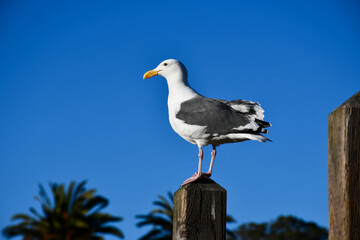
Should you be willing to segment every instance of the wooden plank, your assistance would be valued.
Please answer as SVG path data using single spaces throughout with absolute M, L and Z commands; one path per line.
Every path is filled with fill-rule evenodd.
M 226 234 L 226 190 L 216 183 L 205 177 L 204 178 L 196 182 L 188 184 L 176 191 L 174 197 L 173 240 L 225 240 Z
M 328 136 L 328 165 L 329 197 L 329 240 L 360 240 L 360 92 L 358 92 L 329 115 L 328 124 L 329 129 Z

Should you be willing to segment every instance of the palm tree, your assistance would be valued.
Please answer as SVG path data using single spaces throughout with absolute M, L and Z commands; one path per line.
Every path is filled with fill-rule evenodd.
M 154 227 L 150 231 L 138 240 L 172 240 L 173 224 L 173 211 L 174 197 L 172 193 L 168 191 L 168 196 L 169 200 L 162 196 L 158 196 L 159 200 L 153 202 L 153 204 L 159 207 L 153 210 L 147 215 L 137 215 L 136 218 L 143 219 L 137 223 L 137 226 L 140 227 L 147 225 L 151 225 Z M 227 235 L 227 239 L 235 239 L 235 234 L 231 231 L 227 229 L 226 231 Z M 231 223 L 236 221 L 230 216 L 226 216 L 226 222 Z
M 42 210 L 42 215 L 31 207 L 30 211 L 33 215 L 21 214 L 17 214 L 12 217 L 12 220 L 21 220 L 18 224 L 9 226 L 3 229 L 3 234 L 6 238 L 10 238 L 21 235 L 23 240 L 100 240 L 105 239 L 100 235 L 105 234 L 111 234 L 123 239 L 123 233 L 117 228 L 106 224 L 113 222 L 121 221 L 123 218 L 100 212 L 108 205 L 108 200 L 102 196 L 94 195 L 96 191 L 95 189 L 86 190 L 85 185 L 87 181 L 83 181 L 76 186 L 75 182 L 71 182 L 66 192 L 65 184 L 56 184 L 50 183 L 50 187 L 52 191 L 53 198 L 52 202 L 49 196 L 46 192 L 44 187 L 40 184 L 39 196 L 34 197 L 40 202 Z
M 140 227 L 147 225 L 152 225 L 153 227 L 149 232 L 140 238 L 140 240 L 172 240 L 173 216 L 173 209 L 174 197 L 172 193 L 168 191 L 168 197 L 170 200 L 169 202 L 164 196 L 158 196 L 159 200 L 153 202 L 153 204 L 159 207 L 153 210 L 147 215 L 138 215 L 135 217 L 143 220 L 136 224 Z

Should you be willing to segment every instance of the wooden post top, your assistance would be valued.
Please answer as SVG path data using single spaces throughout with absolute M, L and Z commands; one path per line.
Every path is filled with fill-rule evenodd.
M 204 176 L 195 182 L 187 184 L 176 191 L 174 195 L 173 240 L 225 240 L 226 232 L 226 190 L 214 181 Z
M 176 191 L 177 192 L 186 190 L 187 191 L 197 190 L 216 191 L 226 192 L 226 190 L 213 180 L 205 176 L 203 176 L 203 177 L 194 182 L 193 182 L 181 187 L 181 188 Z
M 333 112 L 330 113 L 330 115 L 337 111 L 341 108 L 345 107 L 360 108 L 360 91 L 359 91 L 350 98 L 347 100 L 333 111 Z

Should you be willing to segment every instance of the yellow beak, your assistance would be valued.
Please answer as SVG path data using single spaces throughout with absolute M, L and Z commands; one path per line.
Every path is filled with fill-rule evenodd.
M 158 71 L 153 70 L 149 70 L 151 71 L 146 72 L 143 77 L 143 79 L 151 78 L 152 77 L 156 75 L 158 75 Z

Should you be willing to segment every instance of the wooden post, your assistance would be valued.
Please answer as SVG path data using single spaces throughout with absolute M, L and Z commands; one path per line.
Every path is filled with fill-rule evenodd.
M 226 190 L 216 183 L 208 178 L 204 177 L 196 182 L 188 184 L 176 191 L 174 195 L 173 240 L 225 240 L 226 234 Z
M 360 91 L 335 110 L 329 115 L 328 153 L 329 206 L 329 240 L 360 240 Z

